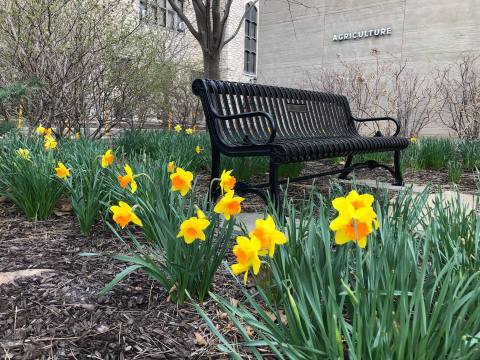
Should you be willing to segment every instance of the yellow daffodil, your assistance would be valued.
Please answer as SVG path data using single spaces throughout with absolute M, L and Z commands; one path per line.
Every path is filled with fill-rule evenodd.
M 352 204 L 356 210 L 363 207 L 370 207 L 372 206 L 374 201 L 374 197 L 370 194 L 364 194 L 360 195 L 356 190 L 353 190 L 347 195 L 346 200 Z
M 171 190 L 180 192 L 182 196 L 185 196 L 192 187 L 193 175 L 190 171 L 186 171 L 178 166 L 175 172 L 170 175 L 171 183 Z
M 241 202 L 244 201 L 244 198 L 236 196 L 234 196 L 234 191 L 228 191 L 216 205 L 214 208 L 214 212 L 221 214 L 223 214 L 226 220 L 230 220 L 231 216 L 238 215 L 241 211 Z
M 131 193 L 135 193 L 137 189 L 137 185 L 133 171 L 130 166 L 127 163 L 124 167 L 124 169 L 126 174 L 122 176 L 123 175 L 118 175 L 118 180 L 120 185 L 124 190 L 129 184 L 131 187 Z
M 167 169 L 169 173 L 173 173 L 175 169 L 175 163 L 174 161 L 170 161 L 167 166 Z
M 220 178 L 220 185 L 222 192 L 222 193 L 227 192 L 228 192 L 234 189 L 236 182 L 236 178 L 233 176 L 231 174 L 233 170 L 228 170 L 230 171 L 223 170 L 221 175 Z
M 70 176 L 70 171 L 62 162 L 58 162 L 58 164 L 56 168 L 55 167 L 56 175 L 56 176 L 63 180 L 68 179 L 66 178 Z
M 411 136 L 410 141 L 412 144 L 416 144 L 417 142 L 417 138 L 416 137 L 412 137 Z
M 193 132 L 194 132 L 192 128 L 188 128 L 184 131 L 189 135 L 193 134 Z
M 41 125 L 40 125 L 35 129 L 37 130 L 35 130 L 38 135 L 45 135 L 46 129 Z
M 106 168 L 112 164 L 115 158 L 115 157 L 113 154 L 111 149 L 110 149 L 106 151 L 106 153 L 102 156 L 101 160 L 101 164 L 102 168 Z
M 261 250 L 260 255 L 264 255 L 268 254 L 270 257 L 274 257 L 275 245 L 281 245 L 286 243 L 287 239 L 284 233 L 276 229 L 275 223 L 272 217 L 269 214 L 265 220 L 259 219 L 256 220 L 255 229 L 249 233 L 250 237 L 255 237 L 259 239 L 261 243 Z
M 198 155 L 199 154 L 202 152 L 202 148 L 201 147 L 197 145 L 195 149 L 195 151 Z
M 339 214 L 330 224 L 330 229 L 335 232 L 335 242 L 340 245 L 344 244 L 350 241 L 357 242 L 359 247 L 364 248 L 367 243 L 367 236 L 373 231 L 373 227 L 378 230 L 378 223 L 376 219 L 376 214 L 372 207 L 374 198 L 369 194 L 360 195 L 355 191 L 351 191 L 347 197 L 340 197 L 333 200 L 332 204 Z
M 52 136 L 53 132 L 53 129 L 51 128 L 46 128 L 45 131 L 45 136 Z
M 30 160 L 30 153 L 28 149 L 19 148 L 17 151 L 18 156 L 26 160 Z
M 182 130 L 182 126 L 178 124 L 174 127 L 174 128 L 176 132 L 181 132 Z
M 76 132 L 75 135 L 75 139 L 78 140 L 79 140 L 81 136 L 80 132 Z
M 207 220 L 203 212 L 199 209 L 197 209 L 197 217 L 191 217 L 185 221 L 181 224 L 179 233 L 177 234 L 177 238 L 183 237 L 185 242 L 188 244 L 190 244 L 197 239 L 204 241 L 206 237 L 204 231 L 210 224 L 210 220 Z
M 57 147 L 57 143 L 55 139 L 50 135 L 46 135 L 44 139 L 44 146 L 45 150 L 55 149 Z
M 255 275 L 257 275 L 259 271 L 261 264 L 259 257 L 259 252 L 261 248 L 261 243 L 259 239 L 254 237 L 249 238 L 244 236 L 238 236 L 236 239 L 237 244 L 233 248 L 233 252 L 236 257 L 237 263 L 231 266 L 232 271 L 236 276 L 244 272 L 244 284 L 248 283 L 247 282 L 248 274 L 249 269 L 252 268 Z
M 131 222 L 141 227 L 143 226 L 141 219 L 135 214 L 134 209 L 124 202 L 120 200 L 118 206 L 113 206 L 109 209 L 113 212 L 113 220 L 123 229 Z

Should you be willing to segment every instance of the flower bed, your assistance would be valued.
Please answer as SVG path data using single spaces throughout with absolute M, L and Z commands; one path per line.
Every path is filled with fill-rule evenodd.
M 11 136 L 3 140 L 0 155 L 0 193 L 32 220 L 50 218 L 59 199 L 70 202 L 85 243 L 69 251 L 68 260 L 110 269 L 101 273 L 87 297 L 94 307 L 101 305 L 100 298 L 113 297 L 135 283 L 139 296 L 149 297 L 147 310 L 157 302 L 176 303 L 182 309 L 196 309 L 195 322 L 182 336 L 191 338 L 190 347 L 178 343 L 178 349 L 188 348 L 189 354 L 173 352 L 178 357 L 213 354 L 218 341 L 220 351 L 238 359 L 248 354 L 259 358 L 269 353 L 279 358 L 403 358 L 408 355 L 417 358 L 473 357 L 480 349 L 480 276 L 478 263 L 480 236 L 477 213 L 463 207 L 459 199 L 443 203 L 440 197 L 433 207 L 427 207 L 427 191 L 415 196 L 404 190 L 392 202 L 388 194 L 361 189 L 349 191 L 337 184 L 323 194 L 312 188 L 305 198 L 295 202 L 287 201 L 281 217 L 271 208 L 264 209 L 263 217 L 248 229 L 236 222 L 246 200 L 235 193 L 235 170 L 224 170 L 218 181 L 223 193 L 215 205 L 196 183 L 196 174 L 205 164 L 208 150 L 202 135 L 177 129 L 161 134 L 162 141 L 171 142 L 167 135 L 178 140 L 176 147 L 158 146 L 158 155 L 146 145 L 144 152 L 121 139 L 118 143 L 96 142 L 75 135 L 70 139 L 57 139 L 49 129 L 39 128 L 36 137 Z M 0 318 L 7 326 L 13 310 L 15 318 L 4 333 L 15 349 L 26 338 L 41 343 L 30 336 L 37 326 L 24 317 L 18 331 L 15 321 L 19 302 L 7 295 L 6 319 Z M 98 338 L 114 326 L 96 322 L 92 332 L 71 332 L 63 328 L 62 336 L 51 336 L 57 343 L 55 351 L 61 351 L 62 339 Z M 38 267 L 43 261 L 55 272 L 62 271 L 55 259 L 65 259 L 64 254 L 44 251 L 45 260 L 27 261 L 29 267 Z M 132 350 L 132 341 L 121 340 L 121 329 L 118 346 L 109 346 L 117 352 L 142 354 L 139 349 Z M 76 269 L 76 283 L 92 283 L 90 275 L 99 272 L 91 267 L 86 271 Z M 109 247 L 92 246 L 97 234 L 107 234 Z M 5 259 L 17 268 L 19 253 L 13 250 L 14 261 L 9 259 L 7 246 Z M 87 351 L 110 354 L 110 350 L 95 346 Z M 177 312 L 171 321 L 181 324 L 182 316 Z M 71 293 L 89 286 L 68 287 Z M 135 327 L 134 319 L 127 322 L 127 330 Z M 152 304 L 151 294 L 153 287 L 158 292 Z M 118 330 L 118 318 L 109 318 Z M 209 349 L 197 353 L 195 346 Z M 84 305 L 81 295 L 75 301 Z M 144 284 L 150 284 L 150 296 Z

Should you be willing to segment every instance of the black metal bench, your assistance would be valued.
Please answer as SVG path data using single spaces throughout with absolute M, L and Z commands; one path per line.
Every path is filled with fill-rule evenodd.
M 288 181 L 278 179 L 278 168 L 280 164 L 317 160 L 335 157 L 346 157 L 344 167 L 313 175 L 304 176 L 287 180 L 291 182 L 327 175 L 340 174 L 340 178 L 346 178 L 350 172 L 356 169 L 382 167 L 389 171 L 395 179 L 394 185 L 403 185 L 400 164 L 400 151 L 409 145 L 409 140 L 398 136 L 401 127 L 395 119 L 387 117 L 367 119 L 353 118 L 347 98 L 341 95 L 262 85 L 203 79 L 196 79 L 192 85 L 193 93 L 201 98 L 212 147 L 212 178 L 218 178 L 220 169 L 220 154 L 235 157 L 258 156 L 266 156 L 270 158 L 269 182 L 255 185 L 239 183 L 235 190 L 240 193 L 253 192 L 267 199 L 262 189 L 268 187 L 273 200 L 279 204 L 279 185 Z M 382 120 L 392 121 L 397 128 L 393 136 L 384 136 L 379 132 L 373 137 L 360 136 L 356 126 L 356 122 L 372 122 Z M 352 164 L 354 155 L 386 151 L 394 151 L 394 169 L 373 160 Z

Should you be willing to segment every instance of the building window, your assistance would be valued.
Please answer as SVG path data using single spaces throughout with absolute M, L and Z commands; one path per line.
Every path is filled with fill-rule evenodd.
M 161 0 L 159 1 L 160 13 L 158 25 L 165 27 L 166 25 L 167 2 L 167 0 Z
M 175 29 L 179 31 L 184 31 L 181 20 L 171 6 L 168 0 L 139 0 L 139 6 L 140 20 L 152 24 L 171 29 Z M 184 9 L 184 0 L 176 0 L 177 6 L 181 9 L 182 13 Z
M 146 19 L 147 15 L 147 5 L 146 1 L 148 0 L 140 0 L 139 7 L 139 12 L 140 20 L 142 20 Z
M 244 64 L 244 70 L 246 73 L 255 74 L 256 72 L 256 66 L 257 44 L 257 21 L 258 11 L 256 7 L 250 3 L 246 5 L 245 28 L 245 41 Z

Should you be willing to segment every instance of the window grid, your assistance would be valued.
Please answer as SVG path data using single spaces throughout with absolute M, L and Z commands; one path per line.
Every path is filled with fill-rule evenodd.
M 184 31 L 183 27 L 181 25 L 181 20 L 180 18 L 173 9 L 167 0 L 139 0 L 139 16 L 140 20 L 152 24 L 168 28 L 173 30 Z M 183 13 L 184 9 L 184 0 L 176 0 L 177 5 Z
M 244 58 L 244 72 L 251 74 L 255 74 L 256 72 L 257 39 L 257 8 L 250 3 L 246 5 L 245 28 L 245 43 L 244 45 L 245 49 Z

